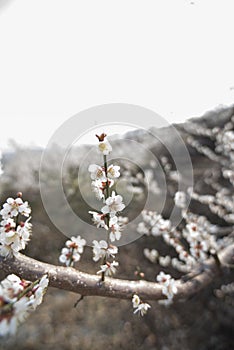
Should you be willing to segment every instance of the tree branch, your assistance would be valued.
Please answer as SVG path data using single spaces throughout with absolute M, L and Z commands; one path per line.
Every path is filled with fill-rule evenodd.
M 50 286 L 61 289 L 74 292 L 86 296 L 92 296 L 92 295 L 117 298 L 122 299 L 130 299 L 136 293 L 144 300 L 158 300 L 166 298 L 162 294 L 162 287 L 157 283 L 149 282 L 141 280 L 137 281 L 125 280 L 106 277 L 104 282 L 100 282 L 100 277 L 82 272 L 73 268 L 67 267 L 57 266 L 41 262 L 26 256 L 19 253 L 16 257 L 6 258 L 0 257 L 0 268 L 7 273 L 14 273 L 25 279 L 34 281 L 47 273 L 50 281 Z M 219 254 L 219 259 L 221 263 L 221 268 L 212 257 L 199 267 L 196 273 L 188 274 L 186 282 L 181 279 L 176 281 L 178 292 L 175 296 L 175 299 L 185 299 L 200 291 L 213 281 L 216 276 L 220 274 L 222 267 L 233 263 L 234 259 L 234 244 L 222 250 Z

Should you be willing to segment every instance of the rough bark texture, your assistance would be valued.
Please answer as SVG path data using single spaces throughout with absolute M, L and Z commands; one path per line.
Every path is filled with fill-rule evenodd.
M 110 278 L 105 278 L 105 282 L 101 282 L 99 276 L 85 273 L 72 268 L 57 266 L 41 262 L 26 256 L 19 253 L 17 257 L 7 258 L 0 258 L 0 268 L 7 273 L 14 273 L 18 275 L 22 278 L 34 281 L 38 278 L 47 273 L 50 281 L 50 286 L 78 293 L 84 296 L 92 296 L 92 295 L 116 298 L 125 299 L 130 299 L 134 293 L 139 294 L 142 299 L 153 300 L 165 299 L 162 294 L 161 287 L 158 283 L 143 281 L 135 281 Z M 189 274 L 180 280 L 176 281 L 178 292 L 175 299 L 185 299 L 201 290 L 205 287 L 221 272 L 223 267 L 233 264 L 234 258 L 234 244 L 222 250 L 219 255 L 220 266 L 214 258 L 211 258 L 197 268 L 193 273 Z

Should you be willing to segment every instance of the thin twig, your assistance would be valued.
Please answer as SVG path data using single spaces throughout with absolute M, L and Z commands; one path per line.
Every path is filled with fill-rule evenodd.
M 74 307 L 75 309 L 79 303 L 84 299 L 84 297 L 82 294 L 79 299 L 75 302 Z

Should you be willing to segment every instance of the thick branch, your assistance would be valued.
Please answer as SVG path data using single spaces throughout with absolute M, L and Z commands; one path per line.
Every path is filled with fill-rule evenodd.
M 134 281 L 111 278 L 105 278 L 105 282 L 100 283 L 100 277 L 82 272 L 72 268 L 57 266 L 41 262 L 18 253 L 18 257 L 8 258 L 0 257 L 0 268 L 7 273 L 14 273 L 25 279 L 34 280 L 39 278 L 46 273 L 49 275 L 50 285 L 56 288 L 62 289 L 78 293 L 84 296 L 90 296 L 92 295 L 125 299 L 130 299 L 135 292 L 144 300 L 155 300 L 164 299 L 161 290 L 161 286 L 157 283 L 142 281 Z M 178 292 L 175 299 L 185 299 L 206 287 L 220 272 L 220 268 L 214 258 L 209 258 L 197 271 L 197 273 L 193 273 L 186 282 L 178 279 L 177 283 Z M 234 252 L 234 244 L 222 250 L 219 256 L 222 265 L 233 264 Z

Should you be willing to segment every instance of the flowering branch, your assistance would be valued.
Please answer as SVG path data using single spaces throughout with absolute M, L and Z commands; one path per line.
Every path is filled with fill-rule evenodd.
M 147 210 L 142 210 L 142 217 L 143 221 L 138 224 L 136 231 L 147 236 L 161 237 L 166 245 L 174 249 L 175 254 L 163 256 L 155 249 L 144 248 L 144 256 L 153 263 L 157 263 L 163 267 L 171 266 L 186 275 L 176 281 L 171 275 L 161 271 L 157 276 L 155 282 L 115 279 L 108 277 L 116 273 L 119 262 L 115 260 L 119 248 L 111 243 L 121 239 L 122 229 L 129 219 L 121 217 L 120 213 L 125 207 L 122 196 L 111 189 L 120 174 L 120 167 L 107 162 L 107 157 L 112 149 L 104 133 L 97 137 L 99 141 L 98 148 L 103 157 L 103 165 L 91 164 L 88 168 L 91 179 L 91 187 L 97 199 L 103 201 L 104 205 L 99 212 L 95 211 L 88 211 L 92 216 L 93 223 L 99 228 L 106 230 L 107 236 L 106 240 L 92 240 L 93 260 L 97 262 L 101 260 L 100 270 L 94 275 L 82 272 L 73 268 L 75 262 L 79 262 L 87 241 L 80 236 L 72 237 L 66 242 L 58 260 L 67 267 L 56 266 L 44 263 L 22 255 L 18 252 L 25 248 L 30 238 L 31 232 L 31 226 L 30 219 L 31 209 L 27 202 L 23 202 L 22 193 L 18 193 L 17 199 L 8 198 L 0 213 L 2 220 L 0 224 L 0 268 L 7 273 L 11 273 L 0 285 L 0 336 L 14 333 L 19 324 L 26 318 L 27 314 L 36 308 L 41 302 L 48 285 L 81 294 L 81 296 L 75 305 L 86 296 L 99 296 L 132 300 L 133 312 L 144 316 L 151 307 L 147 300 L 158 300 L 160 304 L 169 305 L 175 300 L 185 300 L 205 288 L 218 277 L 225 268 L 234 268 L 234 246 L 232 233 L 234 220 L 233 194 L 234 176 L 233 162 L 234 156 L 234 116 L 231 121 L 225 125 L 222 133 L 212 128 L 212 131 L 202 129 L 201 133 L 208 136 L 215 141 L 215 152 L 190 140 L 190 144 L 203 154 L 207 155 L 213 161 L 220 162 L 221 168 L 212 178 L 207 179 L 205 183 L 211 187 L 213 192 L 205 195 L 191 188 L 184 192 L 173 192 L 176 207 L 181 208 L 181 217 L 182 221 L 179 227 L 173 227 L 172 222 L 156 212 Z M 213 224 L 204 216 L 195 214 L 188 205 L 189 198 L 202 204 L 207 205 L 211 213 L 215 214 L 226 222 L 231 230 L 228 235 L 224 233 L 223 228 Z M 167 178 L 175 182 L 179 181 L 167 157 L 162 157 L 161 161 Z M 231 284 L 221 288 L 219 294 L 232 289 Z M 144 273 L 140 268 L 136 276 L 144 277 Z M 229 182 L 226 187 L 221 184 L 225 178 Z M 15 273 L 21 277 L 11 274 Z
M 19 275 L 25 279 L 34 280 L 40 278 L 47 273 L 49 280 L 49 285 L 61 289 L 70 291 L 87 296 L 98 296 L 125 299 L 131 299 L 134 294 L 139 294 L 143 300 L 160 300 L 165 298 L 162 292 L 163 286 L 155 282 L 126 280 L 106 277 L 104 283 L 100 283 L 100 279 L 97 275 L 93 275 L 85 273 L 70 267 L 57 266 L 41 262 L 18 253 L 17 256 L 9 257 L 0 257 L 0 268 L 7 273 L 14 273 Z M 220 251 L 219 256 L 221 267 L 216 263 L 215 259 L 211 258 L 200 264 L 196 271 L 186 275 L 185 278 L 175 281 L 175 285 L 178 293 L 174 296 L 174 300 L 185 299 L 195 294 L 204 288 L 212 282 L 216 276 L 220 275 L 220 269 L 234 263 L 234 243 Z
M 120 176 L 119 168 L 121 167 L 112 165 L 108 166 L 107 159 L 107 155 L 112 151 L 112 147 L 106 138 L 107 134 L 103 133 L 100 136 L 96 135 L 99 141 L 98 149 L 103 154 L 103 166 L 91 164 L 88 169 L 92 180 L 92 188 L 95 193 L 98 200 L 102 200 L 105 205 L 101 210 L 101 213 L 90 211 L 89 212 L 93 217 L 93 221 L 97 228 L 102 227 L 107 231 L 107 240 L 93 241 L 93 260 L 98 262 L 101 258 L 102 263 L 100 266 L 101 269 L 96 273 L 101 275 L 101 281 L 104 282 L 106 276 L 110 276 L 115 274 L 117 266 L 119 266 L 118 262 L 114 260 L 111 262 L 106 259 L 114 258 L 118 252 L 118 248 L 110 243 L 120 239 L 123 226 L 123 218 L 119 217 L 119 214 L 125 207 L 122 201 L 122 196 L 115 194 L 113 190 L 110 197 L 110 187 L 114 185 L 114 180 Z

